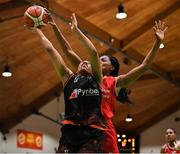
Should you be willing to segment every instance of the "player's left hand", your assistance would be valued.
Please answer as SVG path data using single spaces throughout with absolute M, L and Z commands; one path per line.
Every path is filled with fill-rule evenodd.
M 165 22 L 162 22 L 160 19 L 159 21 L 155 21 L 155 26 L 153 28 L 155 32 L 156 37 L 161 40 L 165 39 L 164 38 L 164 34 L 167 30 L 168 28 L 169 27 L 165 25 Z

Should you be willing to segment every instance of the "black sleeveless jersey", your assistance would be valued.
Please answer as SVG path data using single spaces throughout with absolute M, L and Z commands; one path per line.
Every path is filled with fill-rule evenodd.
M 93 124 L 102 124 L 102 120 L 101 107 L 100 109 L 101 103 L 101 91 L 98 84 L 92 75 L 80 75 L 74 74 L 68 81 L 65 86 L 64 90 L 65 108 L 65 119 L 73 121 L 76 124 L 88 125 Z

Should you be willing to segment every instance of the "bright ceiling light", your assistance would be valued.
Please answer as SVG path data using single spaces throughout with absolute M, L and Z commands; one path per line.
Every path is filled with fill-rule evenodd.
M 126 122 L 132 122 L 133 121 L 133 117 L 132 116 L 131 117 L 129 113 L 125 119 Z
M 164 44 L 162 42 L 159 47 L 159 48 L 163 49 L 161 48 L 164 48 Z
M 123 19 L 127 17 L 127 15 L 124 11 L 124 9 L 123 5 L 120 4 L 118 7 L 118 13 L 116 14 L 116 18 L 119 19 Z
M 2 76 L 7 77 L 8 77 L 12 76 L 12 72 L 11 74 L 10 67 L 9 66 L 5 66 L 4 71 L 2 74 Z

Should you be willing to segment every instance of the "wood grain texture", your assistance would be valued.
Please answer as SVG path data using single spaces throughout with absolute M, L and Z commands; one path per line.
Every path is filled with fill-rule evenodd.
M 95 45 L 100 55 L 106 54 L 110 54 L 117 57 L 121 65 L 120 72 L 122 74 L 126 73 L 133 68 L 140 64 L 150 49 L 154 40 L 154 36 L 152 28 L 154 24 L 154 20 L 163 19 L 169 27 L 164 40 L 165 48 L 161 49 L 154 60 L 151 70 L 129 87 L 132 91 L 130 98 L 135 105 L 129 106 L 118 103 L 116 105 L 116 113 L 113 120 L 117 129 L 123 131 L 131 131 L 140 132 L 167 116 L 173 112 L 180 109 L 179 100 L 180 102 L 180 90 L 179 86 L 180 82 L 180 56 L 179 52 L 180 46 L 180 20 L 179 16 L 180 12 L 178 8 L 179 4 L 179 0 L 161 0 L 163 1 L 151 0 L 146 1 L 138 0 L 124 0 L 124 4 L 125 10 L 128 14 L 128 18 L 121 20 L 114 18 L 117 11 L 117 7 L 120 1 L 108 0 L 60 0 L 52 0 L 47 3 L 40 0 L 34 0 L 33 2 L 47 7 L 53 14 L 56 22 L 69 42 L 77 54 L 81 55 L 83 59 L 88 59 L 85 50 L 74 34 L 70 29 L 68 24 L 72 12 L 76 13 L 80 28 L 85 32 Z M 1 0 L 0 5 L 0 68 L 1 74 L 8 58 L 8 62 L 13 72 L 13 76 L 9 78 L 0 77 L 0 127 L 7 131 L 28 116 L 32 114 L 31 110 L 34 108 L 38 109 L 46 104 L 55 97 L 54 93 L 58 91 L 62 91 L 61 81 L 57 76 L 55 71 L 46 53 L 37 36 L 24 27 L 22 16 L 27 8 L 31 5 L 26 1 Z M 61 49 L 50 26 L 48 25 L 42 29 L 42 30 L 61 54 Z M 129 111 L 136 120 L 132 123 L 125 123 L 124 119 Z M 63 54 L 66 64 L 73 69 L 73 67 Z M 109 41 L 113 38 L 114 42 Z

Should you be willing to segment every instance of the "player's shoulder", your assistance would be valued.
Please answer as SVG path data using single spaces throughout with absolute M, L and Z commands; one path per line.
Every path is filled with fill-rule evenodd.
M 109 76 L 103 76 L 103 79 L 106 80 L 115 80 L 116 78 L 117 77 Z
M 166 146 L 166 144 L 164 144 L 164 146 L 163 144 L 161 148 L 165 148 Z
M 160 151 L 161 153 L 165 153 L 166 144 L 165 143 L 162 147 L 161 145 L 161 150 Z

